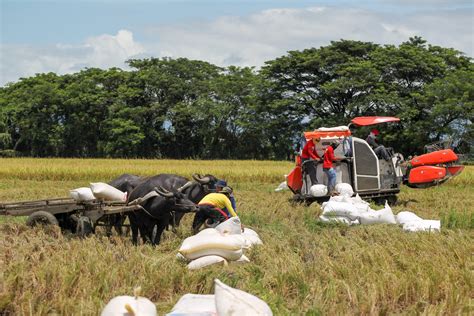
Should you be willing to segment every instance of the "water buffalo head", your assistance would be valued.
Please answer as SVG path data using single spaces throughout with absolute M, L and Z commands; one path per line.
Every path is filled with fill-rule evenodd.
M 191 212 L 195 212 L 198 210 L 196 205 L 190 200 L 184 194 L 180 192 L 172 192 L 167 190 L 160 186 L 161 187 L 155 187 L 155 191 L 161 196 L 165 198 L 170 205 L 171 211 L 186 213 Z
M 217 178 L 209 174 L 202 176 L 198 174 L 193 174 L 192 177 L 199 185 L 203 187 L 203 188 L 206 193 L 213 192 L 214 192 L 216 188 L 215 186 L 218 180 Z

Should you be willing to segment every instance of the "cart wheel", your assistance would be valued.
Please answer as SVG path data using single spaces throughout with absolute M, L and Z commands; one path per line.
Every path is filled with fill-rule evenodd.
M 80 216 L 77 222 L 76 233 L 79 237 L 85 237 L 93 233 L 93 228 L 92 224 L 90 220 L 87 216 Z
M 59 225 L 59 223 L 57 219 L 53 214 L 43 211 L 39 211 L 32 213 L 27 219 L 26 224 L 32 227 L 38 225 Z

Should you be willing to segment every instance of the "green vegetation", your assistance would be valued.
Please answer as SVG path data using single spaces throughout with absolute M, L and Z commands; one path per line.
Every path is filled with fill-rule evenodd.
M 0 88 L 0 157 L 25 156 L 43 157 L 184 158 L 229 159 L 288 159 L 294 151 L 292 147 L 304 131 L 318 127 L 347 125 L 354 116 L 379 115 L 401 116 L 402 123 L 383 127 L 383 142 L 406 155 L 424 152 L 422 146 L 451 136 L 459 152 L 472 155 L 474 134 L 472 123 L 474 115 L 474 73 L 471 59 L 452 49 L 429 45 L 421 38 L 415 37 L 397 46 L 347 40 L 334 41 L 328 46 L 294 51 L 270 61 L 261 69 L 231 67 L 223 68 L 201 61 L 184 59 L 155 58 L 128 60 L 131 72 L 115 68 L 107 70 L 93 68 L 61 76 L 51 73 L 37 75 Z M 366 130 L 360 130 L 361 135 L 366 136 Z
M 133 247 L 128 237 L 115 236 L 108 238 L 101 232 L 90 238 L 82 240 L 53 228 L 29 228 L 18 219 L 0 218 L 0 313 L 44 315 L 50 314 L 73 315 L 96 315 L 109 299 L 117 295 L 131 295 L 135 286 L 142 286 L 143 294 L 156 303 L 160 315 L 167 313 L 184 293 L 212 294 L 212 280 L 217 277 L 228 284 L 258 296 L 269 304 L 275 315 L 366 314 L 472 314 L 472 255 L 474 246 L 474 167 L 469 167 L 459 176 L 440 186 L 422 190 L 404 188 L 399 196 L 400 204 L 394 207 L 394 212 L 409 210 L 426 219 L 442 219 L 442 233 L 407 233 L 395 225 L 382 225 L 351 227 L 335 224 L 323 224 L 318 221 L 320 210 L 318 205 L 292 207 L 288 202 L 291 193 L 273 191 L 293 165 L 287 162 L 255 161 L 142 160 L 31 159 L 0 159 L 0 202 L 67 196 L 68 190 L 95 181 L 107 181 L 123 172 L 151 175 L 166 172 L 175 172 L 189 177 L 194 172 L 209 173 L 226 178 L 235 188 L 239 214 L 244 224 L 258 232 L 265 244 L 248 252 L 251 264 L 209 268 L 191 272 L 174 257 L 183 239 L 190 235 L 191 216 L 187 215 L 177 233 L 165 232 L 162 244 L 155 248 L 144 246 Z

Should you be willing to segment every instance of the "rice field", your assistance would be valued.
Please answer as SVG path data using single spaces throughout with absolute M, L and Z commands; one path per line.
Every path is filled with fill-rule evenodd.
M 156 304 L 160 315 L 166 314 L 183 294 L 209 294 L 213 292 L 212 283 L 214 278 L 266 300 L 275 315 L 363 314 L 473 314 L 474 197 L 474 167 L 469 167 L 459 176 L 438 187 L 417 190 L 404 187 L 394 211 L 410 210 L 425 219 L 442 219 L 442 233 L 405 233 L 397 225 L 382 225 L 349 227 L 318 222 L 320 207 L 316 203 L 309 206 L 291 206 L 288 202 L 291 192 L 273 192 L 293 166 L 291 162 L 265 161 L 129 160 L 91 159 L 21 159 L 0 159 L 0 202 L 66 197 L 70 189 L 100 181 L 107 182 L 123 173 L 146 175 L 173 173 L 189 177 L 194 173 L 211 174 L 227 180 L 234 188 L 240 217 L 244 225 L 257 231 L 264 243 L 248 252 L 251 263 L 244 265 L 215 266 L 191 272 L 175 256 L 182 240 L 190 235 L 192 216 L 186 215 L 177 233 L 166 232 L 160 245 L 154 248 L 148 245 L 132 246 L 129 237 L 113 236 L 109 238 L 100 233 L 90 238 L 82 239 L 66 234 L 55 228 L 28 228 L 22 218 L 0 217 L 0 315 L 97 315 L 110 298 L 119 295 L 132 295 L 134 287 L 141 286 L 143 294 Z

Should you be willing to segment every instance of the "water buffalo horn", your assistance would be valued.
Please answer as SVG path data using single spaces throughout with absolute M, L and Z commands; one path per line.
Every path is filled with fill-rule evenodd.
M 160 188 L 154 187 L 156 188 L 154 188 L 157 193 L 164 197 L 166 197 L 170 198 L 174 196 L 174 194 L 173 193 L 168 191 L 164 189 L 160 186 Z
M 208 177 L 201 177 L 200 175 L 196 174 L 195 174 L 192 176 L 194 180 L 195 180 L 201 184 L 206 184 L 210 182 L 210 178 Z
M 188 182 L 176 190 L 179 192 L 181 192 L 191 186 L 194 182 L 190 181 L 188 181 Z

